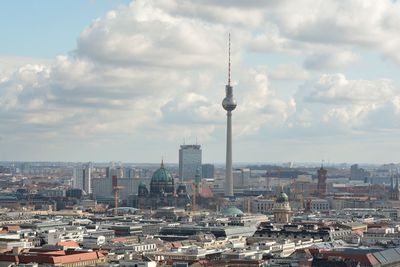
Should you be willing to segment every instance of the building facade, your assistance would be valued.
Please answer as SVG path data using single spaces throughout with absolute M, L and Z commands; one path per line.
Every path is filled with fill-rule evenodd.
M 214 178 L 215 168 L 213 164 L 202 164 L 202 178 Z
M 321 196 L 325 196 L 327 191 L 327 186 L 326 182 L 327 178 L 327 170 L 322 167 L 317 171 L 318 182 L 317 180 L 317 195 L 323 197 Z
M 290 206 L 288 196 L 283 192 L 282 191 L 274 203 L 273 212 L 274 218 L 274 222 L 279 223 L 286 224 L 292 221 L 292 217 L 293 213 Z
M 313 212 L 329 212 L 330 208 L 329 201 L 324 199 L 312 199 L 310 202 L 310 210 Z
M 233 187 L 236 188 L 242 188 L 246 187 L 249 183 L 251 173 L 249 168 L 242 168 L 238 169 L 235 169 L 233 172 Z
M 354 180 L 365 181 L 370 175 L 369 173 L 362 168 L 359 168 L 358 164 L 355 164 L 350 167 L 350 180 Z
M 133 201 L 132 206 L 141 209 L 155 209 L 163 207 L 184 207 L 186 208 L 188 204 L 190 204 L 191 200 L 186 190 L 186 186 L 182 183 L 179 184 L 175 190 L 175 182 L 173 177 L 169 171 L 165 169 L 164 165 L 165 164 L 161 163 L 161 167 L 155 171 L 151 179 L 150 186 L 150 191 L 144 183 L 140 183 L 138 187 L 138 191 L 137 195 L 133 196 L 132 201 Z
M 254 213 L 267 213 L 272 211 L 274 206 L 274 202 L 272 199 L 260 198 L 256 198 L 251 201 L 251 212 Z
M 179 152 L 179 177 L 181 181 L 186 180 L 191 180 L 195 178 L 196 173 L 197 169 L 202 169 L 202 153 L 201 146 L 199 145 L 181 145 Z
M 397 201 L 400 200 L 400 196 L 399 179 L 400 179 L 399 175 L 394 176 L 392 175 L 390 180 L 391 180 L 390 188 L 389 191 L 390 195 L 390 199 L 393 200 Z
M 92 193 L 92 179 L 91 174 L 92 170 L 92 166 L 89 162 L 87 165 L 77 168 L 74 169 L 74 188 L 80 189 L 84 191 L 85 193 L 90 194 Z

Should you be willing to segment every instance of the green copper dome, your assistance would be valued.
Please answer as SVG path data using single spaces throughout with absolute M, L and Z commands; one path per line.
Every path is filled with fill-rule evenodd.
M 290 201 L 289 200 L 289 199 L 286 193 L 283 192 L 282 191 L 276 200 L 276 202 L 281 203 Z
M 241 210 L 233 206 L 229 207 L 225 209 L 224 208 L 223 214 L 226 216 L 238 216 L 238 215 L 240 216 L 244 214 Z
M 171 182 L 173 181 L 173 177 L 172 177 L 171 173 L 164 168 L 164 164 L 162 163 L 161 162 L 161 167 L 157 170 L 154 173 L 151 180 L 152 184 L 154 182 Z

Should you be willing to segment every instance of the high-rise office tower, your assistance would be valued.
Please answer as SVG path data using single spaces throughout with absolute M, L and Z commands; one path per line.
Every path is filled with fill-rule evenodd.
M 215 169 L 213 164 L 202 164 L 202 177 L 205 178 L 214 178 L 214 175 Z
M 197 169 L 201 170 L 202 162 L 202 153 L 201 146 L 199 145 L 182 145 L 180 146 L 179 155 L 179 176 L 180 180 L 187 180 L 194 179 L 196 174 Z
M 87 165 L 77 168 L 74 171 L 74 188 L 82 189 L 84 191 L 88 194 L 92 194 L 92 179 L 91 175 L 92 169 L 92 165 L 93 164 L 89 163 Z
M 231 79 L 230 72 L 231 68 L 230 53 L 230 34 L 229 36 L 229 51 L 228 56 L 229 60 L 228 61 L 228 83 L 225 88 L 226 94 L 225 98 L 223 100 L 222 104 L 223 108 L 227 111 L 227 128 L 226 151 L 226 166 L 225 189 L 225 197 L 234 197 L 233 190 L 233 185 L 232 162 L 232 112 L 237 106 L 236 102 L 233 96 L 233 88 L 231 85 Z

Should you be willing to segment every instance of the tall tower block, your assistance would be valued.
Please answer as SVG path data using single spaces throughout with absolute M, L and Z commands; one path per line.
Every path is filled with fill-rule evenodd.
M 222 102 L 222 106 L 227 112 L 227 127 L 226 150 L 226 165 L 225 190 L 225 196 L 230 198 L 234 196 L 233 191 L 233 185 L 232 162 L 232 112 L 237 106 L 236 102 L 233 96 L 233 88 L 231 85 L 231 71 L 230 48 L 230 35 L 229 33 L 228 68 L 228 82 L 225 88 L 226 95 Z
M 202 167 L 202 153 L 201 146 L 196 144 L 197 145 L 181 145 L 179 151 L 179 177 L 181 182 L 183 181 L 192 180 L 194 179 L 198 169 Z M 200 170 L 200 176 L 201 174 L 201 169 Z
M 321 166 L 321 167 L 317 172 L 318 179 L 317 183 L 317 187 L 318 195 L 320 197 L 326 196 L 325 195 L 327 191 L 327 186 L 326 182 L 327 178 L 327 170 L 325 169 Z

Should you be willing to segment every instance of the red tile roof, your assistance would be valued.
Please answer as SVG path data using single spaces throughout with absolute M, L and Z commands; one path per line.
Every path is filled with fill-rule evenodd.
M 4 254 L 0 256 L 0 263 L 5 261 L 9 262 L 22 263 L 31 263 L 33 262 L 41 264 L 47 263 L 54 264 L 65 264 L 77 262 L 82 261 L 87 261 L 92 260 L 103 259 L 106 257 L 102 253 L 98 252 L 78 252 L 66 253 L 63 251 L 59 252 L 60 251 L 49 252 L 43 253 L 36 255 L 28 255 L 30 254 L 22 255 L 17 256 Z
M 70 240 L 66 241 L 62 241 L 57 243 L 58 246 L 61 246 L 71 248 L 78 248 L 79 246 L 79 245 L 76 241 Z
M 2 227 L 8 231 L 19 231 L 21 229 L 19 225 L 10 225 Z
M 374 266 L 379 265 L 379 263 L 373 255 L 369 253 L 363 254 L 350 254 L 343 251 L 321 251 L 320 253 L 326 257 L 335 256 L 340 257 L 343 259 L 349 259 L 357 261 L 361 263 L 362 265 L 367 266 Z

